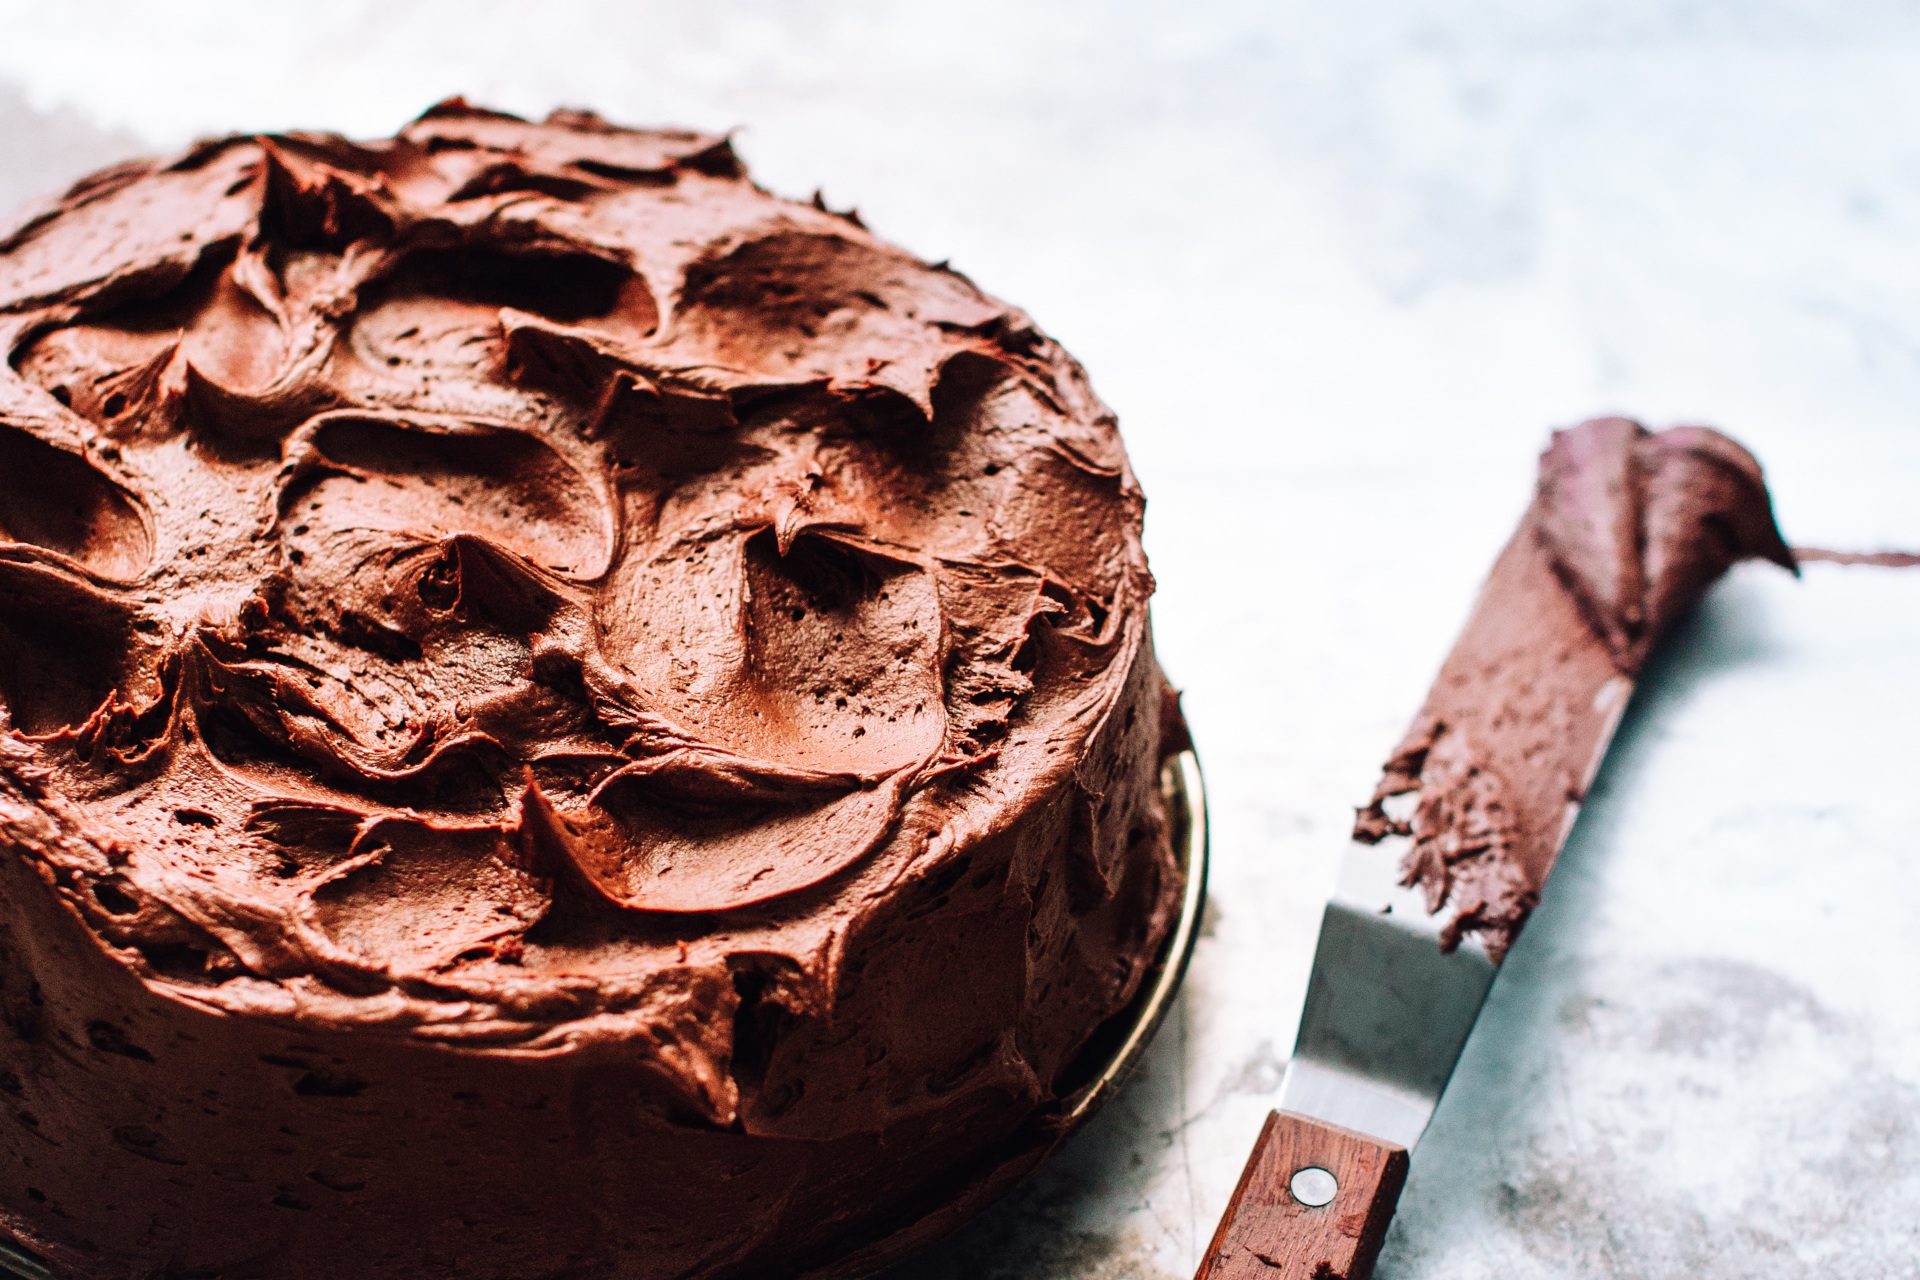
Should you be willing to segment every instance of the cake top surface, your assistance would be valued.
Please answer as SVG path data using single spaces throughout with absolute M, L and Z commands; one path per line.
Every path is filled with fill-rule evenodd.
M 623 129 L 574 111 L 533 124 L 454 101 L 379 143 L 308 134 L 220 139 L 90 177 L 0 240 L 0 706 L 4 766 L 35 789 L 33 812 L 3 814 L 13 841 L 61 853 L 89 926 L 150 983 L 209 1007 L 536 1053 L 645 1025 L 700 1040 L 700 991 L 722 1001 L 742 955 L 765 957 L 790 1003 L 825 1002 L 847 924 L 1074 770 L 1146 641 L 1142 503 L 1110 416 L 1073 362 L 1017 310 L 873 237 L 852 216 L 776 198 L 751 184 L 724 137 Z M 701 1110 L 724 1118 L 727 1083 L 695 1063 L 684 1072 Z

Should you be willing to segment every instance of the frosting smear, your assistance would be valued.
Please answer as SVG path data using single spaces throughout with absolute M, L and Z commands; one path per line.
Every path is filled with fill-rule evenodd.
M 1536 493 L 1515 534 L 1495 565 L 1460 638 L 1443 665 L 1425 705 L 1388 761 L 1370 803 L 1358 811 L 1353 838 L 1371 845 L 1392 836 L 1409 838 L 1400 883 L 1423 890 L 1430 913 L 1452 908 L 1441 942 L 1448 951 L 1474 933 L 1498 963 L 1530 915 L 1634 684 L 1654 646 L 1734 562 L 1759 556 L 1798 573 L 1795 557 L 1778 532 L 1759 464 L 1736 442 L 1706 427 L 1684 426 L 1657 433 L 1618 417 L 1592 420 L 1556 434 L 1540 461 Z M 1404 817 L 1388 811 L 1395 797 L 1413 797 Z

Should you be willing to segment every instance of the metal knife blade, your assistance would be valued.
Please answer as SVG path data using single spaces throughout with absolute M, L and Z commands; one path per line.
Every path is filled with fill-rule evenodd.
M 1403 847 L 1399 840 L 1369 845 L 1355 842 L 1345 851 L 1335 891 L 1326 907 L 1294 1050 L 1279 1088 L 1278 1107 L 1411 1149 L 1427 1127 L 1499 969 L 1479 936 L 1469 933 L 1449 953 L 1441 944 L 1458 908 L 1429 913 L 1424 892 L 1401 884 Z M 1604 704 L 1579 792 L 1583 797 L 1600 765 L 1630 698 L 1632 683 L 1612 673 L 1594 691 L 1594 702 Z M 1551 855 L 1557 859 L 1577 816 L 1580 800 L 1572 798 Z

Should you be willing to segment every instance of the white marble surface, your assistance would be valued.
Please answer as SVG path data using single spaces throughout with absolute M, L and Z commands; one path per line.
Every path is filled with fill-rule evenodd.
M 523 112 L 581 102 L 623 120 L 740 128 L 737 147 L 774 189 L 858 205 L 877 230 L 1021 304 L 1080 356 L 1119 412 L 1148 494 L 1161 652 L 1186 696 L 1215 802 L 1214 908 L 1185 995 L 1136 1084 L 1043 1175 L 962 1235 L 891 1279 L 1175 1280 L 1188 1276 L 1277 1085 L 1347 814 L 1412 711 L 1521 506 L 1546 428 L 1600 412 L 1720 424 L 1767 463 L 1783 527 L 1802 545 L 1920 547 L 1920 15 L 1909 4 L 1767 0 L 1383 0 L 1375 4 L 982 0 L 969 6 L 775 0 L 707 4 L 342 1 L 325 6 L 0 0 L 0 205 L 122 155 L 211 131 L 315 125 L 378 134 L 453 91 Z M 1920 693 L 1920 572 L 1812 565 L 1802 581 L 1750 566 L 1721 586 L 1650 673 L 1533 925 L 1515 950 L 1415 1166 L 1379 1272 L 1383 1278 L 1920 1276 L 1920 846 L 1913 823 Z

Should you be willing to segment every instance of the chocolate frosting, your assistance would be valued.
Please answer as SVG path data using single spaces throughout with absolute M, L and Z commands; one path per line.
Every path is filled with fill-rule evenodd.
M 1532 911 L 1631 689 L 1653 647 L 1735 561 L 1761 556 L 1797 573 L 1796 560 L 1777 530 L 1760 466 L 1744 448 L 1708 427 L 1682 426 L 1656 434 L 1618 417 L 1591 420 L 1554 436 L 1540 463 L 1535 497 L 1481 592 L 1468 625 L 1444 664 L 1425 705 L 1388 761 L 1370 803 L 1358 812 L 1353 838 L 1371 844 L 1391 836 L 1411 837 L 1400 882 L 1424 890 L 1429 912 L 1453 908 L 1441 945 L 1450 951 L 1469 933 L 1477 934 L 1498 963 Z M 1389 800 L 1417 795 L 1407 816 L 1389 814 Z
M 244 1275 L 312 1275 L 277 1194 L 323 1216 L 381 1200 L 386 1217 L 329 1243 L 340 1274 L 417 1274 L 448 1241 L 418 1214 L 447 1194 L 447 1107 L 547 1097 L 564 1113 L 498 1124 L 459 1176 L 477 1222 L 539 1243 L 464 1254 L 475 1275 L 525 1275 L 528 1256 L 579 1258 L 577 1275 L 776 1275 L 866 1248 L 1031 1155 L 1082 1043 L 1132 997 L 1178 894 L 1156 783 L 1160 743 L 1180 740 L 1148 642 L 1141 498 L 1109 414 L 1077 365 L 1022 314 L 871 236 L 853 216 L 776 199 L 750 183 L 724 137 L 616 128 L 578 111 L 536 125 L 453 101 L 381 143 L 310 134 L 222 139 L 90 177 L 0 242 L 0 845 L 9 872 L 0 989 L 40 1010 L 1 1039 L 10 1084 L 31 1095 L 34 1194 L 0 1193 L 0 1222 L 81 1274 L 154 1264 L 251 1267 Z M 156 1118 L 215 1076 L 250 1108 Z M 637 1136 L 641 1155 L 580 1157 L 593 1128 Z M 279 1107 L 297 1138 L 261 1146 L 259 1119 Z

